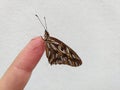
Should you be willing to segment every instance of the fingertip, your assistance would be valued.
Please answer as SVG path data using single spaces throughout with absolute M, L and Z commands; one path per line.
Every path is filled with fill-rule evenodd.
M 32 69 L 34 68 L 42 56 L 44 52 L 45 48 L 45 43 L 43 39 L 41 39 L 43 38 L 39 36 L 37 37 L 36 37 L 30 40 L 30 41 L 26 46 L 21 53 L 23 56 L 24 54 L 24 58 L 26 58 L 22 60 L 27 63 L 24 63 L 29 66 L 30 65 Z M 29 59 L 30 62 L 28 62 Z
M 2 83 L 4 84 L 0 86 L 1 87 L 6 89 L 3 90 L 13 90 L 14 87 L 14 90 L 22 90 L 28 81 L 33 70 L 39 61 L 42 56 L 44 52 L 45 46 L 44 40 L 39 36 L 40 37 L 36 37 L 30 40 L 30 41 L 20 53 L 16 58 L 12 64 L 2 78 Z M 7 84 L 7 88 L 6 86 Z
M 43 46 L 44 48 L 44 41 L 42 37 L 43 36 L 40 36 L 36 37 L 32 39 L 31 39 L 30 43 L 31 43 L 36 46 L 38 45 L 39 46 L 40 44 L 41 48 Z
M 27 71 L 30 71 L 31 72 L 37 64 L 42 56 L 44 52 L 45 48 L 45 43 L 43 39 L 39 36 L 37 37 L 36 37 L 30 40 L 30 41 L 20 53 L 17 57 L 13 65 L 17 66 L 18 67 Z

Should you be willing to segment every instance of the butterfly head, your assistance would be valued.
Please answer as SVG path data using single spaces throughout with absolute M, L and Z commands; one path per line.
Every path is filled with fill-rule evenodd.
M 45 42 L 49 37 L 49 32 L 48 34 L 47 30 L 45 30 L 44 38 Z
M 49 37 L 49 33 L 47 31 L 47 27 L 46 18 L 44 16 L 45 25 L 44 25 L 37 14 L 34 16 L 36 16 L 41 24 L 45 30 L 44 38 L 45 42 Z

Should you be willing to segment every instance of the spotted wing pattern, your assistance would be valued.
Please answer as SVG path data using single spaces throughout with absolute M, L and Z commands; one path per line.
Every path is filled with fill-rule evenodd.
M 45 42 L 46 42 L 46 55 L 50 64 L 52 65 L 53 64 L 64 64 L 76 67 L 77 66 L 81 65 L 82 63 L 82 62 L 79 56 L 68 46 L 61 41 L 53 37 L 49 37 Z

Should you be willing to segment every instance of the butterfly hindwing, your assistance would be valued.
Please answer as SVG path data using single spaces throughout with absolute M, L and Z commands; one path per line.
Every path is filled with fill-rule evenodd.
M 77 54 L 69 47 L 61 41 L 53 37 L 48 37 L 50 38 L 46 40 L 46 55 L 50 64 L 52 65 L 53 64 L 66 64 L 72 66 L 78 66 L 82 64 L 81 60 Z

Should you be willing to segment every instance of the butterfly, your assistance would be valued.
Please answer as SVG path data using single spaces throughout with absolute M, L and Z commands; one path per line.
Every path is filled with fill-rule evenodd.
M 38 19 L 44 28 L 45 30 L 44 38 L 43 38 L 45 42 L 46 55 L 50 64 L 52 65 L 55 64 L 60 64 L 69 65 L 75 67 L 79 66 L 83 63 L 82 62 L 80 58 L 76 53 L 75 51 L 74 51 L 68 46 L 64 43 L 58 39 L 54 37 L 51 37 L 48 31 L 47 30 L 47 25 L 45 17 L 44 16 L 45 23 L 45 27 L 43 24 L 38 16 L 39 15 L 35 15 Z

